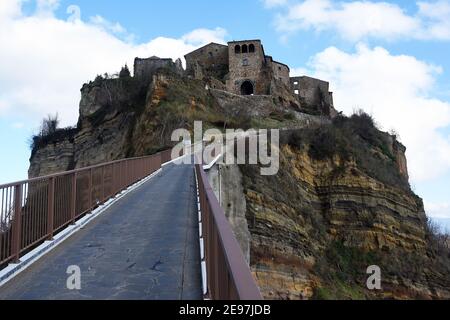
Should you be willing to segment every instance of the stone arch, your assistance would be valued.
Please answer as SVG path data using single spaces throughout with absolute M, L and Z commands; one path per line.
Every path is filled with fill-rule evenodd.
M 240 54 L 241 52 L 241 46 L 240 45 L 236 45 L 234 51 L 235 49 L 235 54 Z
M 240 91 L 241 89 L 241 95 L 253 95 L 254 93 L 254 87 L 253 83 L 249 80 L 245 80 L 241 85 Z
M 255 51 L 255 45 L 254 44 L 250 44 L 249 47 L 249 51 L 250 53 L 254 53 Z
M 242 53 L 247 53 L 248 51 L 248 47 L 245 43 L 242 47 Z

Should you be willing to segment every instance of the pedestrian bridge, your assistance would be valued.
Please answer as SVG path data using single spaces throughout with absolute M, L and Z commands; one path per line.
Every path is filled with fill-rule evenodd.
M 254 300 L 261 299 L 261 295 L 230 226 L 210 186 L 202 165 L 173 164 L 170 157 L 170 150 L 152 156 L 122 160 L 53 175 L 0 186 L 0 299 L 137 299 L 160 300 L 231 299 Z

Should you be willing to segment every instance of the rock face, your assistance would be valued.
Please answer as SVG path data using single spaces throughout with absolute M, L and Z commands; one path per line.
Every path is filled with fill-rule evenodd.
M 378 131 L 365 115 L 347 118 L 320 112 L 302 113 L 290 92 L 281 85 L 273 84 L 277 95 L 244 97 L 220 90 L 219 80 L 198 80 L 181 75 L 180 64 L 153 70 L 153 61 L 148 62 L 152 73 L 145 76 L 99 79 L 83 86 L 81 90 L 80 117 L 76 128 L 57 132 L 35 146 L 30 161 L 29 177 L 35 177 L 123 158 L 148 155 L 173 146 L 170 135 L 174 129 L 185 128 L 192 132 L 194 120 L 203 121 L 203 128 L 282 128 L 280 152 L 280 172 L 274 176 L 261 176 L 259 166 L 221 166 L 220 180 L 217 169 L 212 169 L 210 179 L 264 296 L 270 299 L 281 299 L 450 298 L 450 254 L 430 249 L 430 240 L 422 200 L 410 191 L 405 149 L 392 135 Z M 371 265 L 379 265 L 382 271 L 382 291 L 366 290 L 366 268 Z
M 38 150 L 32 155 L 30 166 L 28 173 L 30 178 L 47 175 L 55 173 L 73 169 L 74 153 L 74 141 L 70 138 L 67 138 L 50 144 L 45 147 Z
M 225 213 L 232 227 L 234 233 L 239 243 L 247 262 L 250 262 L 250 242 L 251 236 L 248 227 L 248 223 L 246 217 L 246 199 L 243 190 L 242 175 L 238 167 L 236 166 L 217 165 L 212 167 L 208 174 L 211 185 L 222 208 L 224 208 Z
M 412 298 L 450 298 L 450 259 L 442 263 L 429 256 L 426 237 L 426 217 L 421 199 L 405 188 L 386 184 L 368 175 L 363 168 L 352 160 L 344 165 L 339 157 L 319 161 L 311 157 L 307 151 L 286 144 L 281 147 L 280 171 L 275 177 L 260 177 L 258 169 L 252 166 L 241 166 L 247 208 L 246 213 L 251 235 L 251 267 L 265 297 L 271 299 L 317 299 Z M 366 269 L 371 265 L 379 265 L 383 273 L 383 291 L 371 291 L 366 288 Z
M 60 135 L 48 144 L 34 151 L 30 160 L 29 176 L 30 178 L 83 167 L 126 157 L 129 153 L 128 137 L 141 107 L 145 100 L 146 89 L 143 84 L 132 78 L 125 79 L 106 79 L 85 85 L 81 88 L 80 114 L 77 129 L 69 135 Z

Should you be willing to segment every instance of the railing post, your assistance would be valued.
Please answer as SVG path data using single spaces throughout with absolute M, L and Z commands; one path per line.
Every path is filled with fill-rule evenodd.
M 56 178 L 53 177 L 49 178 L 48 187 L 48 199 L 47 220 L 47 232 L 48 240 L 52 240 L 53 238 L 54 224 L 54 203 L 55 183 L 55 179 Z
M 14 262 L 19 262 L 20 260 L 21 243 L 22 233 L 22 205 L 21 201 L 22 197 L 22 190 L 21 185 L 16 185 L 14 188 L 14 200 L 13 233 L 13 243 L 12 250 L 13 258 Z
M 93 186 L 92 177 L 92 169 L 93 168 L 89 169 L 89 184 L 88 189 L 89 193 L 88 198 L 89 203 L 88 206 L 88 210 L 91 210 L 92 208 L 92 184 Z
M 77 172 L 75 172 L 72 176 L 72 187 L 71 206 L 71 223 L 72 225 L 75 224 L 76 210 L 77 191 L 77 182 L 76 184 L 77 176 Z
M 102 174 L 101 191 L 101 201 L 104 202 L 106 197 L 105 192 L 105 168 L 106 167 L 102 166 Z

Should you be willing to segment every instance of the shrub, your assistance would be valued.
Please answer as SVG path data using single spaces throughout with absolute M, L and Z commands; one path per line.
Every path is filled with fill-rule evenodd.
M 427 218 L 426 225 L 426 238 L 429 249 L 436 254 L 441 256 L 450 258 L 450 235 L 447 233 L 442 231 L 438 224 L 433 221 L 429 218 Z
M 59 124 L 59 119 L 58 114 L 53 115 L 55 116 L 49 115 L 43 119 L 40 127 L 38 133 L 32 136 L 29 140 L 30 149 L 32 150 L 32 157 L 39 147 L 40 148 L 54 141 L 62 140 L 68 138 L 72 138 L 78 130 L 76 127 L 58 128 Z
M 287 143 L 288 144 L 293 147 L 298 149 L 302 149 L 303 145 L 303 141 L 304 139 L 302 133 L 299 131 L 295 131 L 291 133 L 288 138 Z
M 125 64 L 124 68 L 123 66 L 119 74 L 119 78 L 123 79 L 124 78 L 128 78 L 132 75 L 131 74 L 127 65 Z
M 50 115 L 43 119 L 41 125 L 39 135 L 42 136 L 48 136 L 56 132 L 60 122 L 59 119 L 57 112 L 54 116 Z
M 342 159 L 346 160 L 350 160 L 350 151 L 348 141 L 346 137 L 342 133 L 342 132 L 331 125 L 316 129 L 312 134 L 310 141 L 310 145 L 309 154 L 311 158 L 318 160 L 332 159 L 335 155 L 339 155 Z

